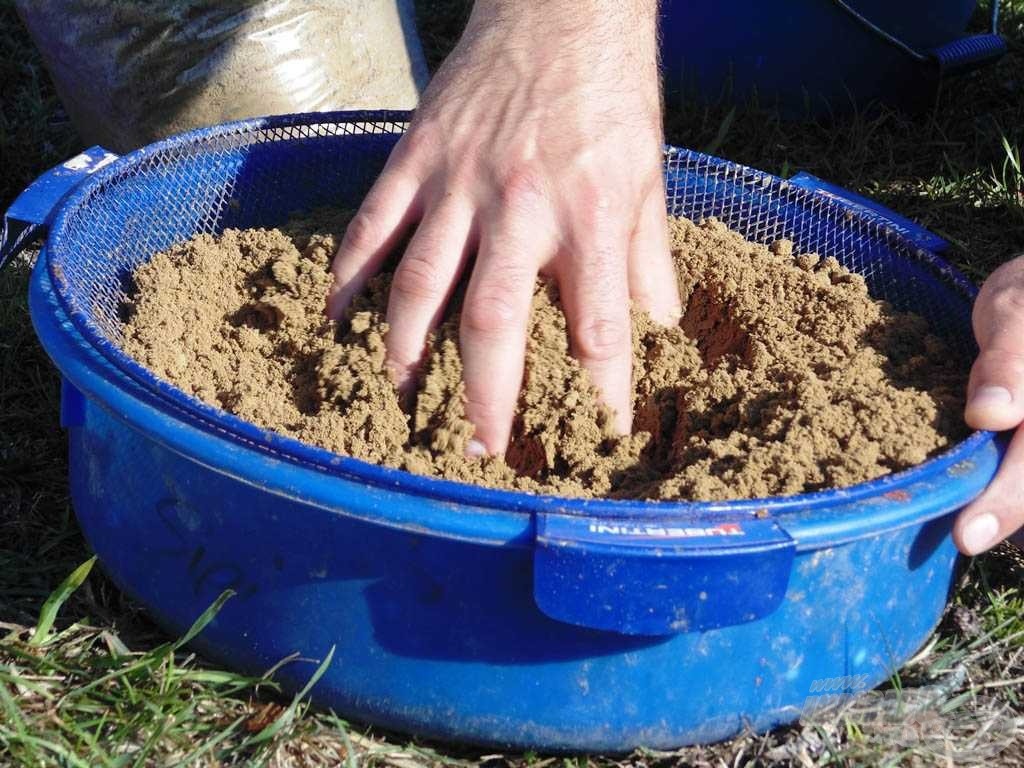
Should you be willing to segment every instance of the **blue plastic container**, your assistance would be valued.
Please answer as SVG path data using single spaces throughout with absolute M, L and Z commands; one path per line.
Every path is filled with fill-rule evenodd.
M 335 113 L 246 121 L 173 138 L 117 159 L 96 149 L 45 176 L 11 207 L 7 232 L 46 225 L 50 232 L 31 279 L 30 306 L 38 336 L 64 377 L 62 418 L 69 440 L 71 493 L 80 525 L 109 575 L 172 633 L 181 633 L 226 588 L 237 592 L 194 643 L 211 659 L 256 674 L 297 653 L 276 675 L 292 690 L 301 687 L 333 648 L 333 661 L 311 692 L 316 702 L 353 719 L 426 736 L 518 748 L 616 751 L 707 742 L 792 721 L 810 704 L 821 679 L 845 677 L 854 690 L 883 682 L 922 644 L 941 617 L 957 558 L 949 533 L 954 512 L 979 493 L 995 473 L 1000 453 L 990 433 L 979 433 L 917 468 L 847 489 L 783 498 L 722 503 L 580 501 L 492 490 L 426 478 L 341 457 L 255 427 L 179 392 L 127 358 L 117 347 L 118 315 L 126 277 L 155 251 L 195 234 L 236 226 L 280 224 L 296 209 L 359 202 L 406 123 L 407 113 Z M 864 273 L 874 293 L 921 313 L 956 340 L 965 359 L 972 354 L 969 319 L 973 287 L 932 253 L 943 241 L 811 177 L 784 180 L 696 153 L 670 149 L 665 156 L 670 210 L 699 219 L 713 214 L 762 243 L 785 237 Z
M 836 114 L 862 108 L 875 101 L 916 109 L 933 103 L 940 77 L 963 72 L 996 60 L 1007 50 L 993 23 L 992 35 L 965 35 L 966 26 L 977 4 L 976 0 L 845 0 L 664 0 L 662 8 L 662 59 L 669 99 L 688 94 L 706 102 L 730 101 L 746 105 L 755 95 L 763 106 L 778 106 L 790 116 Z

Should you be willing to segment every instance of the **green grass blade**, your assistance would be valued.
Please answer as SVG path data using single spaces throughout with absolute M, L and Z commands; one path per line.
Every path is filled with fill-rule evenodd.
M 39 618 L 34 633 L 29 641 L 30 645 L 38 646 L 45 642 L 52 628 L 58 612 L 62 605 L 66 602 L 70 595 L 84 583 L 97 559 L 95 555 L 77 567 L 45 601 L 40 611 Z
M 228 589 L 222 592 L 218 597 L 197 619 L 185 634 L 172 645 L 175 650 L 186 645 L 202 632 L 205 628 L 216 616 L 227 601 L 237 593 L 234 590 Z
M 40 753 L 47 753 L 52 754 L 61 760 L 57 765 L 78 768 L 95 768 L 97 767 L 80 758 L 64 745 L 29 734 L 22 734 L 11 738 L 12 742 L 19 743 L 33 748 L 38 756 L 37 760 L 39 765 L 52 765 L 53 763 L 44 759 Z
M 209 753 L 211 753 L 222 743 L 233 737 L 240 728 L 245 719 L 245 716 L 235 718 L 226 728 L 221 730 L 214 736 L 210 739 L 200 743 L 198 747 L 173 765 L 183 768 L 199 764 L 200 758 Z
M 714 155 L 722 148 L 728 136 L 736 117 L 736 107 L 732 107 L 722 120 L 719 125 L 717 133 L 713 139 L 701 149 L 706 154 Z
M 358 768 L 358 761 L 356 757 L 356 751 L 348 734 L 348 725 L 339 719 L 334 717 L 338 725 L 338 730 L 345 748 L 345 768 Z
M 271 740 L 294 720 L 300 704 L 323 675 L 331 664 L 336 647 L 332 646 L 329 652 L 302 690 L 296 695 L 288 707 L 274 722 L 254 736 L 250 743 L 255 745 Z
M 1001 137 L 1001 142 L 1006 156 L 1006 160 L 1019 177 L 1022 173 L 1022 167 L 1020 154 L 1016 148 L 1012 146 L 1008 137 L 1004 133 Z

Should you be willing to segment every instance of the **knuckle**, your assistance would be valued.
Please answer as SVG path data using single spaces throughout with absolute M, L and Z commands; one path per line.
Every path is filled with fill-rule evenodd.
M 517 326 L 516 309 L 505 292 L 491 290 L 482 290 L 471 296 L 468 296 L 462 311 L 461 325 L 464 331 L 484 336 L 494 337 L 506 334 Z
M 988 302 L 992 310 L 1000 314 L 1021 315 L 1021 324 L 1024 325 L 1024 286 L 1011 284 L 994 288 L 989 295 Z
M 468 291 L 462 313 L 462 327 L 470 332 L 486 336 L 500 336 L 512 332 L 523 324 L 528 309 L 519 306 L 515 299 L 532 289 L 535 275 L 519 262 L 510 260 L 496 268 L 484 279 L 476 289 Z
M 580 182 L 577 189 L 577 197 L 582 215 L 591 219 L 600 220 L 612 214 L 615 207 L 614 191 L 607 180 L 590 174 Z
M 349 223 L 343 239 L 343 246 L 350 250 L 357 251 L 371 250 L 378 246 L 380 239 L 379 229 L 374 216 L 371 212 L 360 210 Z
M 501 420 L 502 414 L 501 408 L 493 398 L 487 398 L 465 394 L 464 399 L 464 405 L 467 416 L 478 426 L 496 424 Z
M 438 298 L 444 291 L 443 281 L 440 272 L 431 260 L 425 256 L 413 253 L 407 253 L 402 259 L 392 278 L 391 291 L 402 298 L 426 300 Z
M 628 322 L 623 319 L 607 316 L 594 315 L 581 318 L 573 335 L 577 356 L 590 362 L 605 362 L 623 355 L 628 349 L 630 331 Z
M 541 170 L 529 164 L 520 164 L 509 169 L 503 175 L 500 187 L 501 201 L 506 207 L 519 208 L 532 208 L 546 197 L 546 186 Z

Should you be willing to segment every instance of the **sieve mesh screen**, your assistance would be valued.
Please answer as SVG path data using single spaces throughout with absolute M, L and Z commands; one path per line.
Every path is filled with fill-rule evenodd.
M 407 124 L 408 113 L 371 112 L 300 115 L 252 120 L 205 130 L 152 145 L 97 173 L 68 200 L 52 229 L 46 255 L 57 293 L 76 329 L 119 368 L 141 381 L 152 384 L 154 377 L 119 350 L 120 311 L 133 269 L 157 252 L 199 233 L 217 233 L 228 227 L 277 226 L 296 213 L 322 206 L 356 207 L 380 171 Z M 872 295 L 924 316 L 965 358 L 974 352 L 969 319 L 973 288 L 940 260 L 878 222 L 855 213 L 843 203 L 772 176 L 695 152 L 669 148 L 664 156 L 668 212 L 698 220 L 714 216 L 755 242 L 768 243 L 783 237 L 793 240 L 798 251 L 830 256 L 865 277 Z

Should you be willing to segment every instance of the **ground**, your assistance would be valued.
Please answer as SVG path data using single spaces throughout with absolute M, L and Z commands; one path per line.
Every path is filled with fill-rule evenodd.
M 421 743 L 352 724 L 276 695 L 272 680 L 245 679 L 203 662 L 153 626 L 139 609 L 96 570 L 64 581 L 89 555 L 68 503 L 65 447 L 58 423 L 58 379 L 31 331 L 25 299 L 29 263 L 23 259 L 0 274 L 0 765 L 395 765 L 580 766 L 958 764 L 1024 765 L 1024 559 L 1007 546 L 966 565 L 942 626 L 915 659 L 895 677 L 887 693 L 866 699 L 854 710 L 772 733 L 669 754 L 642 752 L 623 758 L 495 754 Z M 1024 246 L 1024 179 L 1020 170 L 1024 143 L 1024 0 L 1004 2 L 1003 28 L 1013 50 L 998 66 L 948 85 L 930 113 L 915 118 L 887 112 L 820 124 L 793 125 L 764 110 L 668 103 L 667 139 L 783 175 L 803 169 L 879 200 L 931 228 L 955 244 L 952 259 L 977 280 Z M 0 0 L 0 204 L 5 206 L 39 172 L 80 148 L 9 0 Z M 417 9 L 432 66 L 451 48 L 467 12 L 467 0 L 418 0 Z M 928 700 L 912 715 L 892 709 L 892 701 L 910 702 Z

